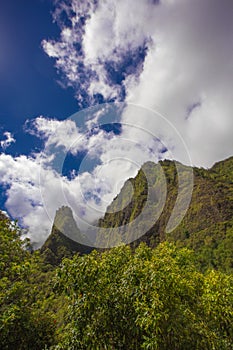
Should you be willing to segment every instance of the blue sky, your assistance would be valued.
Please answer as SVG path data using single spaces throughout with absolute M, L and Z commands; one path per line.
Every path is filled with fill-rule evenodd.
M 57 84 L 58 77 L 52 60 L 49 59 L 42 49 L 41 42 L 43 39 L 48 37 L 52 38 L 59 35 L 58 26 L 52 22 L 51 13 L 53 9 L 52 1 L 34 0 L 32 1 L 28 0 L 16 1 L 10 0 L 1 2 L 0 21 L 0 37 L 1 43 L 0 66 L 0 102 L 1 134 L 7 129 L 14 134 L 17 139 L 17 144 L 12 145 L 7 151 L 15 154 L 30 153 L 32 149 L 40 145 L 39 139 L 27 136 L 23 131 L 23 126 L 26 120 L 42 115 L 63 119 L 77 111 L 78 106 L 77 102 L 74 98 L 72 89 L 63 89 Z
M 186 164 L 209 167 L 215 162 L 232 155 L 232 123 L 233 91 L 232 87 L 233 65 L 233 5 L 231 0 L 175 0 L 140 0 L 135 7 L 135 0 L 89 0 L 82 2 L 75 0 L 34 0 L 2 1 L 0 13 L 0 152 L 0 183 L 1 189 L 0 206 L 28 230 L 28 235 L 37 246 L 41 245 L 50 232 L 56 209 L 64 204 L 70 206 L 79 225 L 83 229 L 103 216 L 108 205 L 117 194 L 127 178 L 135 176 L 142 164 L 148 160 L 157 161 L 164 158 L 176 159 Z

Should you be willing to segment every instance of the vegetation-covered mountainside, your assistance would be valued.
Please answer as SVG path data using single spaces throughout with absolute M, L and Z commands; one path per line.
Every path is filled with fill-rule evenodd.
M 142 241 L 146 242 L 149 246 L 154 247 L 160 242 L 165 240 L 174 242 L 179 246 L 186 246 L 192 248 L 197 251 L 204 266 L 222 266 L 227 270 L 233 268 L 233 220 L 232 216 L 233 212 L 233 157 L 215 164 L 210 170 L 193 168 L 193 190 L 190 204 L 186 213 L 183 219 L 175 229 L 170 232 L 166 232 L 166 228 L 170 218 L 178 196 L 178 177 L 175 163 L 167 160 L 162 162 L 158 165 L 151 162 L 146 163 L 138 173 L 136 177 L 128 180 L 123 187 L 120 193 L 109 207 L 103 219 L 100 220 L 99 226 L 105 228 L 109 228 L 108 234 L 111 235 L 111 228 L 122 227 L 119 243 L 130 240 L 135 237 L 140 237 L 133 245 L 136 246 Z M 167 194 L 163 209 L 160 216 L 160 210 L 159 199 L 161 195 L 159 192 L 164 185 L 164 180 L 161 176 L 160 165 L 166 178 Z M 139 222 L 131 228 L 131 224 L 144 210 L 146 204 L 149 208 L 147 212 Z M 185 178 L 189 176 L 190 168 L 183 166 L 179 176 Z M 148 199 L 148 182 L 154 181 L 151 186 L 154 193 L 153 200 Z M 101 236 L 101 230 L 97 240 L 104 245 L 104 241 L 110 239 L 105 234 Z M 139 236 L 143 232 L 147 219 L 149 230 L 141 237 Z M 131 201 L 128 203 L 130 197 L 133 189 L 133 195 Z M 124 225 L 128 225 L 126 231 Z M 123 208 L 121 211 L 117 208 Z M 112 230 L 113 234 L 116 232 Z
M 57 210 L 54 221 L 51 234 L 47 239 L 40 250 L 45 261 L 53 265 L 57 265 L 61 262 L 63 257 L 72 257 L 74 253 L 85 254 L 90 253 L 92 244 L 79 230 L 75 221 L 73 217 L 72 210 L 68 207 L 64 206 Z
M 182 350 L 233 350 L 233 274 L 214 270 L 201 271 L 192 251 L 186 248 L 178 248 L 174 244 L 165 242 L 153 249 L 142 243 L 134 250 L 127 246 L 117 247 L 102 253 L 95 251 L 82 256 L 76 255 L 71 259 L 63 259 L 62 264 L 55 268 L 45 264 L 39 252 L 31 252 L 28 241 L 21 240 L 19 229 L 6 218 L 0 220 L 0 350 L 48 350 L 123 349 L 136 350 L 140 349 L 163 350 L 173 349 Z

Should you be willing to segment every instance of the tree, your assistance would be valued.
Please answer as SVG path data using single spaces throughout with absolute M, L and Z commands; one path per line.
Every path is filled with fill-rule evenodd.
M 232 302 L 233 276 L 214 271 L 203 273 L 197 268 L 192 251 L 185 248 L 179 249 L 168 243 L 163 243 L 153 250 L 142 244 L 133 252 L 129 247 L 123 246 L 110 250 L 104 253 L 93 252 L 87 256 L 81 257 L 77 256 L 72 260 L 65 259 L 57 273 L 56 282 L 58 292 L 68 295 L 70 306 L 67 310 L 67 323 L 60 331 L 62 335 L 57 349 L 158 349 L 162 350 L 173 349 L 185 350 L 190 349 L 201 350 L 218 349 L 231 350 L 233 345 L 232 338 Z
M 54 336 L 55 326 L 53 321 L 54 317 L 52 312 L 46 311 L 46 298 L 50 293 L 48 289 L 48 283 L 49 273 L 43 273 L 40 263 L 40 259 L 38 254 L 33 254 L 28 250 L 29 244 L 29 240 L 21 240 L 20 231 L 17 225 L 12 223 L 8 218 L 1 217 L 0 224 L 0 335 L 0 348 L 4 350 L 7 349 L 13 350 L 36 349 L 41 350 L 46 345 L 51 345 L 54 340 Z

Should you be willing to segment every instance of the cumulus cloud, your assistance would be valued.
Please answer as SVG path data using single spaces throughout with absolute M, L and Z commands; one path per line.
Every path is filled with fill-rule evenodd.
M 4 154 L 0 154 L 0 179 L 2 185 L 6 187 L 7 200 L 5 206 L 11 216 L 17 219 L 22 226 L 28 229 L 28 235 L 36 247 L 40 246 L 50 233 L 56 210 L 63 205 L 70 206 L 81 230 L 88 233 L 88 228 L 104 214 L 109 204 L 118 193 L 127 178 L 135 176 L 142 163 L 148 160 L 157 161 L 159 152 L 164 146 L 144 128 L 144 142 L 138 143 L 137 128 L 135 130 L 135 138 L 132 133 L 132 125 L 124 125 L 123 132 L 115 134 L 112 130 L 104 127 L 112 127 L 119 116 L 114 113 L 117 107 L 108 104 L 92 108 L 87 111 L 82 131 L 77 125 L 80 120 L 82 111 L 70 119 L 62 121 L 45 118 L 41 116 L 27 124 L 25 129 L 32 134 L 44 140 L 44 147 L 42 151 L 29 156 L 22 155 L 17 157 Z M 67 157 L 71 154 L 78 160 L 81 150 L 86 152 L 78 170 L 70 168 L 72 176 L 68 177 L 63 174 L 63 167 Z M 117 109 L 123 113 L 124 107 L 120 105 Z M 135 151 L 138 155 L 135 160 Z
M 98 111 L 93 110 L 93 119 L 89 115 L 86 122 L 86 130 L 81 133 L 75 121 L 70 119 L 61 121 L 40 116 L 26 125 L 26 130 L 32 134 L 44 140 L 44 150 L 29 156 L 23 155 L 16 157 L 2 153 L 0 157 L 0 182 L 6 189 L 7 199 L 5 205 L 6 209 L 13 218 L 18 219 L 21 226 L 29 230 L 26 235 L 30 237 L 35 247 L 39 247 L 49 235 L 56 210 L 63 205 L 68 205 L 72 208 L 80 228 L 85 231 L 87 226 L 104 214 L 108 204 L 119 191 L 125 179 L 136 172 L 140 164 L 128 162 L 133 153 L 133 145 L 131 140 L 127 148 L 125 140 L 111 132 L 101 129 L 100 116 L 104 116 L 104 108 L 102 105 Z M 75 172 L 72 177 L 68 178 L 62 174 L 63 166 L 66 158 L 69 154 L 76 155 L 84 149 L 87 153 L 86 158 L 82 161 L 79 174 Z M 90 161 L 97 161 L 98 165 L 94 165 L 92 171 L 88 171 L 86 165 Z M 143 158 L 143 150 L 138 149 L 138 157 Z M 99 120 L 95 128 L 90 121 Z M 119 154 L 119 146 L 122 142 L 121 151 Z M 79 121 L 79 114 L 75 118 Z M 105 109 L 109 111 L 109 106 Z
M 69 7 L 66 2 L 60 2 L 54 14 L 54 19 L 61 28 L 60 40 L 42 40 L 42 46 L 47 54 L 55 59 L 56 65 L 59 71 L 63 73 L 67 85 L 75 88 L 77 99 L 81 105 L 86 103 L 93 104 L 99 101 L 100 97 L 106 100 L 118 100 L 124 98 L 124 86 L 123 82 L 128 74 L 133 76 L 141 71 L 143 59 L 145 55 L 148 40 L 147 29 L 144 29 L 147 19 L 151 16 L 150 12 L 151 8 L 148 1 L 138 2 L 136 7 L 133 0 L 123 1 L 107 1 L 102 3 L 101 1 L 86 1 L 85 4 L 72 0 Z M 61 19 L 65 17 L 66 23 Z
M 79 100 L 82 87 L 90 100 L 96 102 L 93 96 L 101 94 L 106 101 L 115 98 L 138 104 L 160 112 L 180 133 L 189 150 L 194 165 L 209 166 L 214 162 L 231 154 L 232 146 L 232 83 L 231 78 L 233 68 L 232 64 L 233 54 L 232 35 L 233 31 L 232 10 L 232 0 L 225 0 L 221 2 L 214 0 L 198 1 L 184 0 L 172 1 L 168 0 L 154 1 L 145 0 L 138 2 L 136 7 L 133 0 L 88 1 L 82 4 L 76 0 L 72 0 L 69 7 L 66 2 L 61 2 L 55 12 L 54 17 L 62 29 L 59 41 L 43 40 L 43 47 L 48 54 L 56 59 L 56 65 L 66 75 L 67 83 L 76 88 L 76 95 Z M 158 126 L 154 121 L 127 113 L 121 121 L 136 123 L 140 126 L 147 124 L 151 130 L 167 139 L 167 135 L 160 133 Z M 174 156 L 184 162 L 184 158 L 173 140 Z M 62 21 L 65 13 L 70 23 Z
M 16 219 L 19 219 L 19 223 L 26 227 L 30 222 L 30 233 L 35 243 L 37 241 L 36 234 L 40 228 L 40 239 L 43 240 L 48 234 L 49 229 L 48 224 L 48 219 L 46 216 L 46 212 L 43 211 L 43 215 L 37 215 L 43 210 L 40 194 L 39 178 L 40 170 L 40 165 L 35 159 L 22 156 L 15 158 L 9 155 L 1 154 L 0 157 L 0 170 L 1 184 L 7 186 L 7 200 L 5 204 L 6 208 L 10 215 Z M 36 225 L 36 220 L 41 220 L 40 225 Z M 33 213 L 35 215 L 31 221 Z
M 10 132 L 4 132 L 5 139 L 0 141 L 1 148 L 4 150 L 10 146 L 11 144 L 16 142 L 16 141 L 13 136 Z
M 52 147 L 57 148 L 63 148 L 65 152 L 69 151 L 75 154 L 79 150 L 86 147 L 84 144 L 79 143 L 79 147 L 77 147 L 77 140 L 81 140 L 83 135 L 79 130 L 75 122 L 70 119 L 63 121 L 56 120 L 56 119 L 47 118 L 40 116 L 35 119 L 26 121 L 25 130 L 29 133 L 42 139 L 44 139 L 45 143 L 44 146 L 46 151 Z M 75 148 L 72 146 L 75 142 Z
M 129 84 L 127 100 L 133 102 L 139 103 L 150 108 L 157 109 L 178 129 L 186 144 L 194 164 L 201 166 L 210 166 L 216 161 L 231 155 L 233 143 L 232 138 L 233 123 L 232 112 L 233 91 L 231 77 L 233 73 L 233 67 L 231 63 L 233 58 L 232 39 L 233 28 L 232 13 L 232 2 L 226 0 L 220 3 L 216 1 L 180 1 L 173 2 L 165 1 L 157 8 L 154 19 L 157 25 L 152 34 L 154 44 L 149 50 L 144 62 L 144 68 L 138 84 Z M 136 119 L 141 124 L 148 122 L 153 130 L 153 122 Z M 179 158 L 179 151 L 174 155 Z
M 71 195 L 70 189 L 78 193 L 74 186 L 69 186 L 67 179 L 59 174 L 49 166 L 42 163 L 39 155 L 36 157 L 21 156 L 14 158 L 10 155 L 0 154 L 0 170 L 1 184 L 7 188 L 6 192 L 7 198 L 5 206 L 9 214 L 15 219 L 19 220 L 19 224 L 28 230 L 25 236 L 29 236 L 35 247 L 39 247 L 43 243 L 50 233 L 55 213 L 57 209 L 66 203 L 64 196 L 63 187 L 66 188 L 67 196 Z

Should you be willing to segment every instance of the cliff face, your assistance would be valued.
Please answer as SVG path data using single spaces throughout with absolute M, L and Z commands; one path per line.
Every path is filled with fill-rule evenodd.
M 79 253 L 80 255 L 90 253 L 92 250 L 91 246 L 92 246 L 91 242 L 80 232 L 74 219 L 72 211 L 69 207 L 64 206 L 57 210 L 55 217 L 54 222 L 51 233 L 47 240 L 45 242 L 41 249 L 45 261 L 53 265 L 59 264 L 63 257 L 72 257 L 72 254 Z
M 199 252 L 200 256 L 203 256 L 203 265 L 219 259 L 219 264 L 228 264 L 229 269 L 233 267 L 233 259 L 232 255 L 233 247 L 233 157 L 221 162 L 216 163 L 211 169 L 191 168 L 179 164 L 179 175 L 177 171 L 177 166 L 174 162 L 166 160 L 157 164 L 150 162 L 144 164 L 135 178 L 128 179 L 120 192 L 107 209 L 105 216 L 99 220 L 99 230 L 97 234 L 96 243 L 98 247 L 110 247 L 109 242 L 115 245 L 130 242 L 131 246 L 136 247 L 142 240 L 152 247 L 165 240 L 176 242 L 177 245 L 190 247 Z M 92 245 L 80 231 L 77 226 L 70 208 L 62 207 L 57 211 L 51 234 L 41 249 L 47 261 L 56 264 L 65 256 L 71 256 L 75 253 L 85 254 L 90 252 Z M 193 186 L 190 201 L 187 206 L 187 210 L 182 220 L 180 221 L 184 209 L 182 206 L 186 199 L 185 183 L 190 180 L 190 170 L 193 175 Z M 168 230 L 172 215 L 174 230 Z M 174 207 L 178 208 L 174 215 Z
M 118 239 L 119 243 L 127 241 L 128 238 L 139 237 L 140 238 L 130 244 L 135 247 L 142 241 L 153 247 L 163 240 L 173 241 L 182 246 L 187 246 L 196 250 L 203 251 L 203 260 L 205 254 L 212 254 L 213 256 L 217 254 L 224 255 L 228 259 L 230 264 L 233 248 L 233 222 L 232 218 L 233 210 L 233 157 L 230 158 L 215 164 L 211 169 L 193 168 L 193 189 L 190 204 L 184 217 L 177 227 L 172 231 L 167 230 L 168 224 L 176 202 L 178 197 L 178 192 L 180 180 L 178 176 L 175 163 L 171 161 L 163 161 L 158 165 L 150 162 L 145 164 L 134 179 L 129 179 L 123 187 L 120 193 L 108 208 L 106 214 L 99 222 L 100 228 L 109 228 L 109 235 L 113 234 L 112 228 L 120 227 Z M 152 180 L 143 174 L 150 174 L 155 183 L 151 187 L 154 191 L 154 200 L 148 199 L 148 183 Z M 103 245 L 109 238 L 100 230 L 96 241 Z M 149 207 L 147 213 L 136 226 L 132 224 L 141 214 L 144 211 L 146 203 Z M 161 190 L 167 192 L 162 212 L 161 207 L 158 203 L 161 198 Z M 182 181 L 185 181 L 190 168 L 183 166 L 182 170 L 179 176 L 182 175 Z M 166 181 L 166 188 L 165 190 L 164 183 L 158 170 L 161 165 Z M 140 237 L 140 233 L 144 230 L 146 222 L 149 222 L 149 229 Z M 133 194 L 130 204 L 128 203 L 133 187 Z M 124 231 L 125 225 L 128 225 L 126 230 Z M 155 218 L 151 226 L 152 218 Z M 118 208 L 124 208 L 119 211 Z M 129 231 L 133 228 L 133 232 Z

